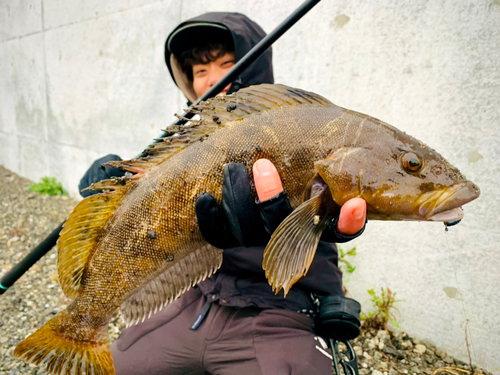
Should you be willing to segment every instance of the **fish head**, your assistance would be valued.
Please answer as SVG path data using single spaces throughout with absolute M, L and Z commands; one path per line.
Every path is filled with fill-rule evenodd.
M 461 206 L 479 197 L 480 191 L 476 185 L 465 178 L 458 169 L 450 164 L 437 152 L 423 143 L 391 126 L 387 126 L 386 132 L 372 137 L 367 135 L 365 140 L 355 145 L 343 147 L 334 151 L 326 159 L 315 162 L 315 169 L 328 186 L 335 202 L 341 206 L 348 200 L 355 197 L 363 198 L 367 203 L 367 219 L 388 220 L 406 220 L 450 222 L 462 220 L 463 214 Z

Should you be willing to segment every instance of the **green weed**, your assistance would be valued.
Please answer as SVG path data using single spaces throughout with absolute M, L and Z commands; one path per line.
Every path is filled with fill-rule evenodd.
M 350 249 L 346 251 L 341 248 L 341 247 L 337 245 L 338 250 L 339 254 L 339 267 L 342 272 L 343 275 L 346 275 L 346 273 L 352 274 L 355 271 L 356 267 L 351 264 L 347 259 L 347 257 L 351 257 L 356 256 L 356 246 L 355 246 Z M 348 279 L 342 281 L 346 283 L 350 280 Z
M 364 321 L 363 326 L 366 328 L 373 328 L 377 330 L 387 330 L 388 323 L 391 323 L 394 327 L 400 328 L 393 311 L 398 309 L 394 306 L 398 302 L 402 302 L 405 300 L 397 300 L 395 297 L 396 293 L 394 293 L 388 288 L 381 288 L 381 293 L 378 295 L 373 288 L 367 291 L 371 297 L 370 299 L 376 309 L 368 314 L 361 313 L 361 319 Z
M 398 328 L 400 328 L 394 311 L 398 311 L 394 304 L 405 301 L 396 299 L 395 294 L 388 288 L 381 288 L 380 294 L 377 294 L 373 288 L 366 291 L 370 294 L 370 299 L 375 309 L 367 314 L 361 313 L 361 318 L 363 321 L 363 327 L 368 329 L 373 328 L 379 330 L 383 329 L 387 330 L 387 325 L 389 323 Z M 356 269 L 356 267 L 352 265 L 348 259 L 350 257 L 356 256 L 356 246 L 355 246 L 348 250 L 344 250 L 339 246 L 337 245 L 339 256 L 339 267 L 344 275 L 353 273 Z M 347 293 L 347 289 L 345 285 L 350 279 L 343 279 L 343 286 L 344 294 Z
M 63 188 L 60 182 L 57 182 L 55 177 L 42 177 L 41 182 L 32 184 L 26 188 L 26 190 L 36 192 L 40 194 L 57 195 L 68 195 L 67 191 L 63 189 Z

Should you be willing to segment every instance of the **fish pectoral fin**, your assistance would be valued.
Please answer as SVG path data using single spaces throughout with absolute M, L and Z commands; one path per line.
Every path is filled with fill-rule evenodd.
M 186 256 L 178 260 L 172 257 L 174 263 L 164 271 L 135 291 L 122 304 L 120 310 L 127 327 L 145 320 L 171 302 L 177 298 L 191 287 L 213 274 L 222 265 L 222 250 L 207 244 L 196 244 L 197 249 L 189 252 Z
M 314 257 L 319 240 L 323 231 L 327 226 L 330 219 L 330 211 L 332 200 L 330 192 L 325 184 L 322 189 L 298 207 L 283 221 L 273 234 L 264 252 L 263 268 L 269 282 L 276 294 L 283 288 L 286 295 L 294 283 L 307 273 Z

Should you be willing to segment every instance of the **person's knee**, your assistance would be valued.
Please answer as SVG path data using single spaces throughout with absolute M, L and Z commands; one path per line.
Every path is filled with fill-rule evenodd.
M 312 375 L 324 375 L 331 374 L 331 357 L 325 342 L 314 334 L 312 326 L 312 319 L 307 316 L 287 310 L 264 310 L 255 320 L 254 328 L 255 342 L 255 350 L 263 375 L 282 375 L 286 374 L 301 375 L 305 374 Z

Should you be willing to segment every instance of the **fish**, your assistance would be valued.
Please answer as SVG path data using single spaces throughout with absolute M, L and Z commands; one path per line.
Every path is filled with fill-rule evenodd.
M 198 227 L 195 209 L 196 198 L 205 191 L 221 203 L 224 166 L 231 162 L 243 163 L 252 178 L 252 165 L 257 159 L 267 158 L 276 166 L 293 210 L 272 235 L 264 251 L 263 269 L 273 290 L 287 293 L 296 281 L 306 274 L 323 231 L 346 201 L 357 196 L 367 201 L 367 220 L 408 220 L 450 222 L 460 220 L 464 214 L 460 207 L 478 197 L 481 190 L 432 148 L 396 128 L 370 116 L 339 107 L 318 94 L 282 85 L 265 84 L 244 89 L 234 94 L 212 98 L 191 108 L 198 119 L 167 129 L 166 136 L 155 141 L 136 159 L 107 163 L 128 172 L 124 177 L 100 181 L 89 188 L 102 191 L 86 198 L 77 205 L 62 229 L 58 242 L 58 276 L 63 291 L 70 301 L 66 308 L 17 345 L 13 354 L 38 365 L 44 363 L 51 374 L 115 374 L 108 339 L 107 329 L 111 316 L 119 309 L 127 325 L 142 322 L 196 284 L 215 272 L 221 265 L 223 252 L 205 241 Z

